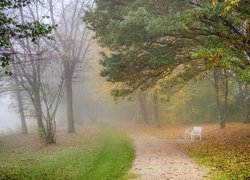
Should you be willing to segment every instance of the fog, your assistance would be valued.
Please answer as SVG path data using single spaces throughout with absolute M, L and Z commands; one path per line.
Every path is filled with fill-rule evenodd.
M 17 113 L 12 109 L 9 108 L 10 99 L 11 98 L 7 95 L 0 97 L 0 131 L 8 129 L 16 130 L 14 129 L 20 128 L 21 125 L 19 121 L 17 120 L 20 118 L 18 113 Z
M 90 85 L 94 83 L 89 79 L 85 77 L 87 79 L 83 81 L 75 83 L 73 90 L 74 94 L 74 112 L 76 125 L 79 126 L 90 123 L 93 121 L 97 122 L 117 122 L 121 121 L 132 120 L 134 115 L 134 111 L 132 108 L 136 102 L 124 100 L 116 101 L 108 94 L 98 98 L 95 98 Z M 14 100 L 11 96 L 11 94 L 5 94 L 0 97 L 0 131 L 7 131 L 10 133 L 18 132 L 17 133 L 21 132 L 21 127 L 20 114 L 19 114 L 16 106 L 13 106 Z M 66 129 L 67 125 L 67 115 L 65 111 L 66 105 L 66 101 L 65 97 L 64 97 L 56 115 L 57 126 L 62 129 Z M 26 122 L 29 130 L 34 130 L 35 125 L 36 121 L 35 121 L 34 117 L 27 116 Z
M 98 53 L 102 52 L 113 59 L 110 51 L 101 46 L 95 38 L 94 32 L 89 29 L 82 18 L 86 12 L 94 9 L 93 1 L 55 1 L 50 0 L 43 2 L 35 1 L 29 6 L 9 14 L 10 18 L 16 16 L 18 23 L 32 22 L 38 19 L 49 26 L 53 30 L 42 37 L 38 36 L 34 44 L 34 39 L 11 39 L 13 58 L 10 68 L 13 72 L 13 76 L 1 76 L 0 82 L 1 86 L 0 93 L 0 130 L 9 129 L 17 130 L 34 129 L 42 130 L 48 137 L 47 141 L 52 141 L 57 128 L 67 129 L 69 133 L 74 132 L 76 128 L 87 123 L 101 122 L 134 121 L 141 123 L 165 124 L 186 123 L 200 123 L 221 121 L 222 108 L 217 108 L 224 101 L 224 108 L 227 115 L 228 121 L 234 120 L 239 121 L 248 120 L 249 114 L 249 85 L 240 81 L 233 72 L 225 92 L 217 83 L 223 82 L 222 72 L 218 71 L 218 80 L 214 79 L 212 70 L 208 72 L 204 77 L 179 84 L 175 81 L 179 73 L 184 73 L 183 67 L 179 66 L 173 71 L 178 74 L 168 79 L 162 78 L 161 86 L 156 81 L 154 87 L 143 88 L 151 82 L 144 82 L 125 98 L 121 96 L 116 102 L 110 93 L 113 89 L 123 90 L 141 83 L 132 75 L 128 75 L 123 72 L 127 79 L 120 78 L 119 72 L 111 73 L 105 77 L 115 81 L 119 77 L 116 83 L 108 83 L 105 78 L 100 78 L 100 72 L 104 69 L 113 68 L 112 63 L 105 67 L 99 64 L 103 57 Z M 168 89 L 168 83 L 172 84 L 172 89 Z M 220 100 L 215 98 L 224 93 Z M 132 100 L 127 101 L 128 97 Z
M 110 122 L 128 121 L 132 120 L 135 113 L 133 109 L 135 102 L 133 101 L 120 100 L 116 101 L 114 99 L 109 92 L 102 92 L 102 89 L 96 89 L 101 87 L 102 85 L 105 86 L 105 83 L 99 82 L 99 87 L 95 85 L 96 81 L 94 80 L 98 77 L 96 74 L 92 74 L 90 70 L 87 69 L 83 79 L 78 81 L 74 84 L 73 92 L 74 96 L 74 117 L 76 124 L 80 126 L 86 124 L 93 122 L 107 122 L 112 123 Z M 67 126 L 67 118 L 65 110 L 66 106 L 66 99 L 64 98 L 59 108 L 57 115 L 58 126 L 63 128 Z
M 136 113 L 135 106 L 136 108 L 136 99 L 130 100 L 123 99 L 115 100 L 110 94 L 110 90 L 104 90 L 101 88 L 105 88 L 106 84 L 104 79 L 100 78 L 98 73 L 92 71 L 90 67 L 86 66 L 83 73 L 79 74 L 73 85 L 73 101 L 74 119 L 76 127 L 80 127 L 90 123 L 102 122 L 115 123 L 123 121 L 132 121 Z M 5 132 L 2 134 L 11 133 L 9 134 L 17 133 L 21 133 L 21 123 L 20 114 L 18 108 L 17 102 L 15 98 L 15 94 L 11 91 L 8 93 L 1 94 L 0 101 L 0 131 Z M 67 114 L 66 110 L 67 104 L 67 98 L 65 92 L 62 99 L 55 116 L 56 123 L 57 129 L 67 129 Z M 25 116 L 28 130 L 32 132 L 36 132 L 36 119 L 34 115 L 32 115 L 32 107 L 26 107 L 32 105 L 28 103 L 25 108 Z M 95 59 L 93 64 L 99 68 Z
M 166 0 L 1 0 L 0 5 L 0 180 L 15 179 L 47 180 L 52 179 L 114 180 L 129 179 L 155 180 L 178 179 L 250 179 L 250 43 L 249 39 L 250 25 L 249 13 L 250 1 L 242 0 L 190 0 L 186 1 Z

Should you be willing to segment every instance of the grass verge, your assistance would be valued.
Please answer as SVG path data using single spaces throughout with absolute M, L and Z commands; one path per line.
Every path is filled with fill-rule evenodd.
M 98 129 L 98 133 L 89 134 L 87 133 L 83 134 L 81 133 L 73 135 L 64 135 L 64 137 L 58 136 L 59 142 L 57 145 L 47 146 L 49 147 L 42 146 L 38 149 L 32 147 L 18 151 L 18 146 L 5 145 L 6 141 L 0 146 L 0 179 L 90 179 L 94 180 L 117 179 L 124 179 L 127 173 L 130 168 L 135 157 L 133 148 L 130 139 L 123 134 L 107 126 L 102 125 Z

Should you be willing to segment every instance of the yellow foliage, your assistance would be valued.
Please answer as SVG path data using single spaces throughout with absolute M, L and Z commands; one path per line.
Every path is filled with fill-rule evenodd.
M 211 0 L 211 4 L 214 5 L 217 3 L 217 0 Z
M 115 83 L 107 82 L 105 79 L 105 78 L 100 77 L 100 72 L 102 68 L 102 67 L 99 63 L 100 59 L 101 61 L 101 56 L 99 52 L 104 52 L 108 55 L 110 55 L 112 52 L 106 49 L 101 49 L 98 45 L 94 45 L 92 49 L 91 58 L 87 65 L 88 65 L 89 69 L 87 76 L 91 79 L 90 83 L 92 88 L 91 93 L 92 98 L 99 101 L 113 101 L 113 97 L 111 97 L 111 93 L 110 95 L 112 89 L 116 89 L 123 88 L 124 86 L 124 84 L 120 83 Z

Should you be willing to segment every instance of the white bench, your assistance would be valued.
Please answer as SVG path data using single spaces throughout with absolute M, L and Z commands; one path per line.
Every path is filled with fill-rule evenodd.
M 201 136 L 202 127 L 195 126 L 194 128 L 187 129 L 185 132 L 185 138 L 186 140 L 189 136 L 191 139 L 191 141 L 194 141 L 195 137 L 197 137 L 198 136 L 201 142 L 202 137 Z

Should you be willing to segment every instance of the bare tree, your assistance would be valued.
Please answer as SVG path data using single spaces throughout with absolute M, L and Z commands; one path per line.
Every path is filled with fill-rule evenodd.
M 28 134 L 28 130 L 25 117 L 24 108 L 22 95 L 21 92 L 22 94 L 21 90 L 22 91 L 17 78 L 15 76 L 14 79 L 15 77 L 15 81 L 16 85 L 15 83 L 16 88 L 15 92 L 16 92 L 18 107 L 18 111 L 20 115 L 21 122 L 21 126 L 22 134 Z
M 91 34 L 88 30 L 86 26 L 83 22 L 82 18 L 85 9 L 89 7 L 91 1 L 84 1 L 78 0 L 70 1 L 70 3 L 65 3 L 65 1 L 57 2 L 52 0 L 48 0 L 51 21 L 53 25 L 58 25 L 58 28 L 54 31 L 55 39 L 55 43 L 48 42 L 49 45 L 55 49 L 62 62 L 64 68 L 65 84 L 66 88 L 67 108 L 67 112 L 68 132 L 70 133 L 75 132 L 74 118 L 73 105 L 73 80 L 77 70 L 80 66 L 86 64 L 89 59 L 87 58 L 88 52 L 93 42 Z M 59 14 L 57 10 L 58 6 L 60 9 Z
M 21 130 L 22 134 L 28 134 L 28 130 L 26 122 L 24 110 L 23 99 L 22 93 L 23 89 L 21 88 L 16 76 L 16 75 L 13 74 L 12 76 L 8 76 L 4 75 L 5 76 L 0 77 L 0 94 L 10 94 L 14 96 L 14 100 L 15 100 L 17 104 L 18 112 L 20 114 L 21 126 Z
M 62 74 L 62 67 L 60 62 L 55 60 L 57 56 L 45 49 L 41 48 L 42 51 L 35 51 L 39 49 L 37 46 L 41 46 L 39 44 L 33 45 L 36 47 L 28 46 L 25 42 L 22 47 L 25 48 L 34 53 L 35 52 L 36 55 L 23 56 L 19 55 L 14 57 L 20 62 L 14 66 L 17 77 L 19 83 L 29 96 L 31 103 L 33 107 L 39 130 L 40 136 L 46 140 L 46 143 L 55 143 L 54 137 L 56 128 L 56 124 L 55 120 L 56 112 L 63 96 L 63 92 L 64 78 Z M 28 61 L 30 63 L 24 63 Z
M 63 86 L 64 84 L 64 78 L 62 72 L 62 68 L 58 62 L 52 62 L 46 70 L 41 81 L 41 90 L 43 109 L 43 117 L 45 122 L 46 138 L 46 142 L 49 143 L 53 143 L 55 142 L 54 135 L 55 137 L 56 126 L 56 122 L 55 120 L 58 107 L 62 99 L 64 90 Z M 58 70 L 54 70 L 57 66 Z
M 39 131 L 42 134 L 46 134 L 45 129 L 43 122 L 42 111 L 40 92 L 41 84 L 41 75 L 45 65 L 44 61 L 40 61 L 45 57 L 43 57 L 46 50 L 42 49 L 40 40 L 35 44 L 30 43 L 28 39 L 24 40 L 18 40 L 15 47 L 13 47 L 17 53 L 13 55 L 17 63 L 13 66 L 18 80 L 23 89 L 27 92 L 35 109 L 35 113 L 37 121 Z M 38 5 L 36 1 L 35 3 L 36 7 L 33 9 L 28 5 L 29 14 L 29 18 L 37 19 L 39 15 L 38 12 Z M 24 9 L 20 8 L 20 22 L 25 23 Z M 34 11 L 37 11 L 36 16 Z
M 19 83 L 29 96 L 31 103 L 33 106 L 34 114 L 36 118 L 40 135 L 42 137 L 46 140 L 46 143 L 54 143 L 55 141 L 54 137 L 56 128 L 56 124 L 55 120 L 56 112 L 62 98 L 64 81 L 64 77 L 62 73 L 62 66 L 60 61 L 58 61 L 58 57 L 53 50 L 48 47 L 41 38 L 37 40 L 36 44 L 32 43 L 28 40 L 17 40 L 15 48 L 15 52 L 19 52 L 13 55 L 17 63 L 13 65 L 16 76 Z M 26 10 L 20 9 L 20 17 L 22 22 L 25 23 L 25 18 L 32 18 L 35 20 L 39 19 L 41 15 L 40 13 L 42 8 L 40 3 L 38 1 L 34 1 L 34 6 L 28 5 Z

